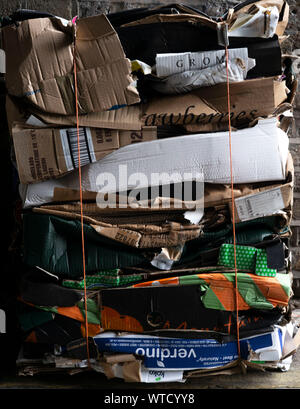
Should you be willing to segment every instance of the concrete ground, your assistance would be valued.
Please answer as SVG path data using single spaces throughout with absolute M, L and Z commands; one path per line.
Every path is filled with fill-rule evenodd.
M 293 361 L 289 371 L 285 372 L 277 371 L 269 371 L 261 372 L 248 370 L 246 374 L 222 375 L 190 379 L 185 383 L 137 384 L 139 383 L 126 383 L 122 380 L 115 379 L 107 380 L 105 376 L 101 374 L 89 371 L 75 375 L 39 375 L 22 377 L 6 376 L 0 378 L 0 389 L 20 389 L 26 390 L 35 389 L 68 390 L 82 390 L 87 389 L 91 390 L 106 391 L 120 390 L 120 394 L 128 390 L 135 390 L 137 394 L 139 390 L 145 389 L 147 390 L 167 392 L 167 390 L 174 390 L 195 389 L 199 390 L 218 389 L 254 389 L 258 390 L 269 389 L 300 389 L 300 346 L 293 357 Z M 295 301 L 295 307 L 292 316 L 300 325 L 300 298 Z

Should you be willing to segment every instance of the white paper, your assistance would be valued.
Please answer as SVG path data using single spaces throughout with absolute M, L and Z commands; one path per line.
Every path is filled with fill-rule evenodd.
M 277 26 L 279 18 L 279 12 L 276 6 L 265 8 L 256 4 L 256 12 L 252 14 L 243 13 L 239 15 L 234 23 L 229 30 L 228 35 L 230 37 L 257 37 L 268 38 L 273 37 L 276 31 Z
M 228 132 L 187 135 L 129 145 L 122 147 L 98 161 L 82 167 L 82 188 L 87 191 L 112 193 L 126 191 L 132 189 L 140 189 L 173 183 L 180 183 L 197 179 L 209 183 L 227 184 L 231 182 L 229 140 Z M 262 120 L 254 127 L 232 132 L 232 145 L 233 177 L 234 183 L 250 183 L 270 181 L 283 181 L 285 177 L 289 140 L 287 134 L 278 127 L 276 118 Z M 38 206 L 47 202 L 51 202 L 55 187 L 78 189 L 78 173 L 71 173 L 58 179 L 27 185 L 20 185 L 20 194 L 23 200 L 24 207 Z
M 192 70 L 202 70 L 206 68 L 214 66 L 223 62 L 225 62 L 225 49 L 220 50 L 216 50 L 201 52 L 170 53 L 158 54 L 156 56 L 156 75 L 159 77 L 166 77 L 174 74 Z M 228 55 L 229 59 L 241 58 L 242 60 L 247 61 L 248 59 L 248 48 L 244 48 L 228 49 Z
M 187 71 L 169 76 L 157 83 L 155 81 L 152 86 L 156 91 L 165 94 L 179 94 L 186 93 L 194 89 L 205 87 L 227 82 L 227 72 L 228 74 L 228 80 L 230 83 L 235 82 L 240 82 L 246 79 L 248 70 L 255 66 L 255 59 L 248 59 L 247 64 L 239 58 L 229 60 L 228 65 L 228 71 L 226 63 L 219 64 L 200 70 Z
M 271 215 L 281 210 L 285 207 L 282 195 L 280 188 L 276 188 L 255 194 L 248 195 L 240 198 L 235 199 L 235 204 L 238 216 L 241 221 L 244 221 Z

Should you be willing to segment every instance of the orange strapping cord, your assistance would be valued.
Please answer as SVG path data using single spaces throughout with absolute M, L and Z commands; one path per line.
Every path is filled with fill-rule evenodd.
M 74 49 L 73 56 L 74 83 L 75 93 L 75 98 L 76 118 L 77 138 L 78 160 L 79 187 L 80 195 L 80 202 L 81 224 L 81 228 L 82 250 L 83 270 L 84 286 L 84 294 L 85 316 L 85 335 L 86 339 L 87 355 L 88 367 L 90 367 L 90 358 L 88 338 L 88 325 L 87 302 L 86 279 L 86 270 L 85 253 L 84 230 L 83 216 L 82 183 L 81 169 L 80 154 L 80 146 L 79 125 L 78 102 L 77 72 L 76 59 L 76 18 L 73 20 L 75 31 Z
M 231 131 L 231 112 L 230 108 L 231 104 L 230 99 L 229 74 L 228 69 L 229 60 L 228 53 L 228 48 L 225 44 L 226 62 L 227 88 L 227 93 L 228 115 L 229 137 L 230 163 L 231 187 L 232 211 L 233 238 L 234 254 L 235 278 L 235 294 L 236 316 L 236 320 L 237 342 L 238 354 L 239 358 L 241 357 L 240 350 L 239 326 L 238 303 L 238 296 L 237 275 L 237 271 L 236 248 L 236 243 L 235 220 L 235 206 L 234 199 L 233 176 L 232 150 Z

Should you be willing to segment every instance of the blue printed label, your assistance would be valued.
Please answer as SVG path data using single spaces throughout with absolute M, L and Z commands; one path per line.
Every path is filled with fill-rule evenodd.
M 145 336 L 105 336 L 102 333 L 94 338 L 99 350 L 100 351 L 126 353 L 130 353 L 144 357 L 144 366 L 149 369 L 161 369 L 165 368 L 172 369 L 195 369 L 219 367 L 227 364 L 238 358 L 237 341 L 220 343 L 213 339 L 194 339 L 164 338 Z M 272 332 L 247 339 L 240 340 L 241 355 L 243 359 L 247 359 L 249 352 L 249 348 L 254 350 L 258 349 L 271 347 L 273 345 Z

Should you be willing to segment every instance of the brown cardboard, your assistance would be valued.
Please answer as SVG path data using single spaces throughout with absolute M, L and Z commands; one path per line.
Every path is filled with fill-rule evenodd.
M 59 177 L 79 167 L 79 159 L 77 137 L 77 128 L 39 128 L 26 126 L 25 124 L 15 123 L 12 128 L 12 134 L 20 181 L 25 184 L 35 183 L 36 182 Z M 139 142 L 156 139 L 156 127 L 145 127 L 140 131 L 121 131 L 110 129 L 79 127 L 80 153 L 80 160 L 81 166 L 97 161 L 120 147 L 130 143 Z
M 141 105 L 133 105 L 113 110 L 89 113 L 85 115 L 79 115 L 79 126 L 88 126 L 92 127 L 125 130 L 139 130 L 143 127 L 143 122 L 141 118 L 142 114 L 141 109 Z M 76 125 L 76 115 L 58 115 L 46 113 L 35 109 L 35 110 L 31 108 L 31 112 L 44 122 L 48 124 L 60 126 L 72 126 Z
M 94 228 L 96 232 L 108 238 L 127 245 L 138 248 L 173 247 L 195 238 L 199 237 L 201 230 L 200 226 L 196 225 L 182 225 L 179 223 L 165 223 L 161 225 L 156 225 L 150 221 L 148 224 L 139 224 L 138 222 L 130 224 L 106 223 L 96 215 L 98 207 L 94 204 L 85 204 L 83 222 L 87 223 Z M 59 217 L 71 219 L 80 220 L 81 218 L 79 205 L 73 205 L 58 206 L 52 205 L 33 208 L 33 212 L 55 215 Z
M 98 233 L 110 239 L 129 245 L 133 247 L 140 247 L 139 244 L 142 236 L 140 233 L 133 231 L 122 229 L 118 227 L 105 228 L 98 225 L 95 225 L 91 224 L 91 227 L 93 227 L 97 233 Z
M 45 112 L 67 115 L 75 114 L 74 53 L 74 40 L 75 42 L 75 59 L 76 63 L 78 96 L 78 108 L 80 113 L 99 112 L 110 109 L 116 106 L 129 105 L 139 102 L 138 90 L 132 85 L 131 70 L 131 64 L 125 55 L 117 34 L 104 14 L 79 19 L 75 27 L 70 21 L 66 25 L 58 18 L 43 18 L 24 20 L 15 25 L 9 25 L 2 28 L 1 33 L 2 47 L 6 53 L 6 83 L 9 94 L 23 98 L 32 105 Z
M 119 364 L 122 372 L 122 377 L 125 382 L 141 382 L 140 371 L 141 373 L 141 361 L 136 359 L 133 355 L 126 354 L 130 358 L 125 361 L 118 361 L 114 362 L 113 359 L 116 355 L 117 356 L 121 354 L 115 354 L 111 356 L 112 361 L 101 362 L 101 366 L 107 379 L 111 379 L 116 377 L 115 373 Z M 125 356 L 125 354 L 122 355 Z
M 186 94 L 167 96 L 154 97 L 146 104 L 142 106 L 144 124 L 147 126 L 154 126 L 185 125 L 199 122 L 199 118 L 207 118 L 216 115 L 218 111 L 205 102 L 197 92 L 190 92 Z
M 230 83 L 230 92 L 231 112 L 235 113 L 233 119 L 238 120 L 245 116 L 241 114 L 245 111 L 249 116 L 256 117 L 260 114 L 263 116 L 270 115 L 275 109 L 278 106 L 287 99 L 287 89 L 285 81 L 280 80 L 279 77 L 268 77 L 262 78 L 251 79 L 240 82 Z M 216 109 L 221 112 L 227 112 L 227 99 L 226 84 L 217 84 L 211 90 L 211 87 L 205 87 L 199 90 L 199 95 Z
M 182 213 L 188 210 L 192 210 L 201 208 L 203 204 L 203 199 L 199 199 L 198 201 L 188 201 L 172 198 L 156 197 L 154 201 L 149 200 L 131 201 L 129 204 L 128 196 L 118 195 L 117 193 L 112 203 L 108 202 L 109 195 L 104 195 L 104 199 L 106 199 L 107 207 L 100 208 L 96 205 L 97 193 L 88 191 L 82 191 L 83 202 L 87 201 L 91 203 L 83 203 L 84 206 L 92 206 L 88 210 L 87 207 L 84 211 L 96 213 L 103 216 L 108 215 L 120 216 L 126 214 L 127 217 L 134 215 L 137 218 L 138 214 L 153 213 Z M 79 190 L 59 187 L 55 187 L 51 201 L 64 203 L 80 201 L 80 194 Z M 60 208 L 66 205 L 60 204 Z
M 118 353 L 111 355 L 104 355 L 103 357 L 104 361 L 111 364 L 116 363 L 129 362 L 136 361 L 136 357 L 132 354 Z
M 184 125 L 189 132 L 225 130 L 228 126 L 228 113 L 226 84 L 218 84 L 212 87 L 204 87 L 185 94 L 169 96 L 152 97 L 148 104 L 133 105 L 115 110 L 78 116 L 80 126 L 100 127 L 114 129 L 138 130 L 144 125 L 149 126 L 168 125 Z M 277 108 L 290 98 L 291 92 L 288 96 L 285 81 L 279 81 L 277 77 L 270 77 L 247 80 L 230 84 L 231 118 L 231 126 L 235 126 L 247 124 L 257 118 L 271 116 Z M 51 115 L 40 111 L 31 109 L 34 114 L 46 123 L 58 125 L 76 125 L 76 116 Z
M 207 184 L 205 187 L 205 208 L 218 206 L 226 204 L 230 204 L 232 199 L 231 192 L 231 187 L 227 185 L 217 185 Z M 233 191 L 235 199 L 246 196 L 252 194 L 256 194 L 274 188 L 282 188 L 284 192 L 292 191 L 292 187 L 290 183 L 285 184 L 276 184 L 257 186 L 249 184 L 250 185 L 234 185 Z M 287 197 L 287 203 L 289 203 L 289 197 Z
M 95 112 L 83 115 L 79 115 L 79 126 L 85 126 L 101 128 L 136 131 L 141 130 L 142 126 L 141 113 L 140 105 L 133 105 L 117 109 L 99 112 Z M 76 126 L 77 122 L 76 115 L 58 115 L 46 113 L 38 109 L 31 106 L 31 107 L 23 103 L 21 98 L 12 97 L 11 95 L 6 95 L 6 112 L 9 129 L 11 132 L 13 121 L 25 123 L 32 114 L 46 124 L 53 127 L 70 126 Z
M 123 365 L 123 375 L 124 381 L 129 383 L 132 382 L 136 383 L 141 381 L 141 375 L 140 377 L 141 367 L 141 361 L 137 360 L 135 361 L 129 362 L 125 362 Z
M 128 145 L 133 143 L 137 143 L 141 142 L 154 140 L 157 139 L 157 129 L 156 127 L 152 127 L 148 126 L 150 127 L 144 127 L 140 130 L 132 131 L 133 130 L 128 131 L 124 130 L 119 132 L 119 141 L 120 147 Z
M 5 106 L 7 122 L 10 135 L 12 135 L 12 131 L 13 123 L 16 122 L 21 123 L 25 123 L 28 118 L 28 115 L 24 109 L 24 108 L 21 103 L 17 103 L 17 102 L 14 97 L 12 97 L 8 95 L 6 95 Z
M 184 22 L 189 22 L 195 24 L 202 24 L 217 30 L 217 23 L 212 19 L 198 14 L 192 14 L 188 9 L 186 13 L 178 14 L 159 14 L 159 10 L 157 14 L 151 15 L 141 19 L 122 25 L 122 27 L 134 26 L 139 25 L 147 24 L 162 23 L 172 23 L 176 22 L 177 23 L 181 21 Z
M 67 154 L 64 150 L 65 145 L 69 150 L 68 137 L 65 130 L 53 128 L 28 128 L 16 125 L 12 129 L 13 140 L 19 176 L 21 182 L 27 184 L 45 180 L 62 176 L 78 167 L 77 137 L 77 132 L 76 128 L 68 129 L 68 135 L 72 135 L 74 147 L 73 155 Z M 85 164 L 99 160 L 119 147 L 119 138 L 118 131 L 107 130 L 92 128 L 87 128 L 90 139 L 90 143 L 86 143 L 86 128 L 80 128 L 80 136 L 81 150 L 80 155 L 81 167 Z
M 175 206 L 173 201 L 170 199 L 170 206 L 164 208 L 162 199 L 158 206 L 152 207 L 149 202 L 142 206 L 132 207 L 129 205 L 126 207 L 107 208 L 99 209 L 98 213 L 104 215 L 109 214 L 113 211 L 115 215 L 119 215 L 124 214 L 128 215 L 133 213 L 137 216 L 140 213 L 155 213 L 163 211 L 174 212 L 182 212 L 188 209 L 193 209 L 190 202 L 181 201 L 180 206 Z M 205 184 L 204 189 L 204 207 L 207 208 L 227 205 L 231 205 L 231 188 L 229 185 Z M 290 204 L 292 197 L 290 193 L 293 185 L 291 181 L 283 184 L 277 183 L 266 184 L 246 184 L 234 185 L 234 197 L 239 198 L 247 195 L 254 194 L 274 188 L 282 188 L 284 195 L 286 198 L 286 204 Z M 54 189 L 53 202 L 72 202 L 80 200 L 79 191 L 70 189 L 58 187 Z M 83 200 L 95 202 L 96 200 L 97 193 L 93 192 L 83 191 Z M 89 204 L 84 203 L 84 207 Z M 90 210 L 85 209 L 85 213 Z M 197 205 L 195 201 L 195 208 Z M 44 208 L 47 206 L 41 206 Z
M 195 90 L 188 93 L 179 95 L 155 97 L 146 105 L 142 107 L 144 124 L 148 126 L 159 125 L 190 125 L 207 126 L 210 124 L 217 124 L 228 123 L 228 108 L 226 84 L 218 84 L 212 87 L 206 87 Z M 268 78 L 258 78 L 230 84 L 231 120 L 231 126 L 237 126 L 249 122 L 256 118 L 271 116 L 277 107 L 287 99 L 287 89 L 284 81 L 279 81 L 277 77 L 270 77 Z
M 123 195 L 116 195 L 116 205 L 112 212 L 125 213 L 151 212 L 171 211 L 180 212 L 193 209 L 202 206 L 203 199 L 191 202 L 173 198 L 169 198 L 157 197 L 153 203 L 149 200 L 132 202 L 129 204 L 127 195 L 123 201 Z M 59 187 L 55 187 L 52 199 L 53 202 L 71 202 L 80 200 L 80 195 L 79 190 Z M 83 191 L 83 200 L 88 201 L 96 202 L 97 194 L 96 192 L 87 191 Z M 101 208 L 101 214 L 111 213 L 112 209 L 108 204 L 107 208 Z M 104 196 L 107 200 L 108 196 Z M 123 206 L 125 202 L 127 206 Z M 121 205 L 117 206 L 119 202 Z M 98 214 L 100 211 L 98 207 L 98 209 Z M 166 203 L 167 200 L 168 206 Z

